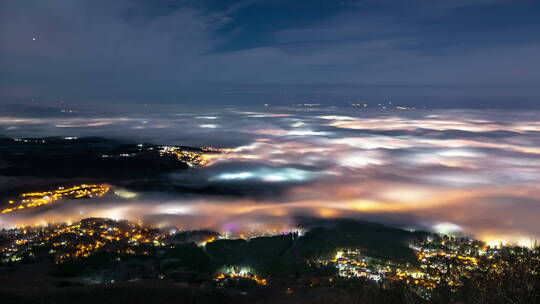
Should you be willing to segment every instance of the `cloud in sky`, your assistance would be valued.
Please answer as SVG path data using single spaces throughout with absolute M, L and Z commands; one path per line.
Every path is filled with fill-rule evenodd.
M 446 105 L 461 99 L 497 105 L 535 106 L 540 93 L 536 87 L 540 78 L 540 23 L 537 18 L 540 6 L 536 1 L 483 0 L 479 1 L 406 1 L 396 0 L 318 1 L 210 1 L 167 0 L 157 1 L 122 0 L 118 1 L 22 1 L 8 0 L 0 5 L 0 76 L 3 80 L 0 86 L 0 101 L 5 102 L 36 100 L 82 102 L 120 101 L 124 102 L 223 103 L 285 102 L 313 98 L 342 101 L 354 98 L 401 98 L 408 101 L 428 99 Z M 353 83 L 376 86 L 346 87 L 330 87 L 322 92 L 318 83 Z M 289 87 L 270 85 L 276 83 L 292 85 L 303 84 L 299 93 Z M 230 83 L 241 84 L 231 91 Z M 468 106 L 462 100 L 459 106 Z

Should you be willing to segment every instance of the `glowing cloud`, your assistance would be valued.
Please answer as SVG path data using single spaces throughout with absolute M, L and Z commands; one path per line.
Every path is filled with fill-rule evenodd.
M 297 182 L 306 181 L 312 178 L 314 174 L 310 172 L 298 169 L 292 168 L 278 168 L 274 169 L 260 169 L 249 172 L 239 172 L 221 173 L 209 179 L 212 180 L 233 181 L 237 180 L 257 180 L 265 182 Z

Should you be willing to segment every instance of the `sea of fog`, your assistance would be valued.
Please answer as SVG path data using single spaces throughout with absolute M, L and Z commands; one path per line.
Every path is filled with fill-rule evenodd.
M 220 190 L 196 193 L 121 193 L 103 199 L 60 202 L 47 210 L 0 216 L 0 225 L 6 227 L 14 225 L 93 216 L 133 219 L 155 224 L 176 226 L 183 229 L 211 228 L 221 231 L 239 229 L 278 229 L 295 225 L 295 219 L 302 216 L 329 218 L 347 217 L 389 223 L 412 229 L 422 228 L 445 232 L 457 232 L 475 236 L 491 243 L 502 241 L 526 245 L 540 236 L 540 124 L 538 111 L 484 110 L 429 110 L 367 109 L 360 107 L 271 107 L 226 107 L 220 106 L 186 107 L 142 105 L 135 107 L 110 107 L 105 109 L 39 108 L 0 112 L 0 135 L 12 137 L 95 136 L 166 145 L 203 146 L 230 148 L 229 152 L 212 158 L 208 166 L 171 173 L 169 177 L 174 184 Z

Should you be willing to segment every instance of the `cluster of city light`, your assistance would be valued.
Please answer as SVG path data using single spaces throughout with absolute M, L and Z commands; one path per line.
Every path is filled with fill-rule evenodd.
M 155 229 L 151 229 L 138 224 L 130 223 L 126 221 L 116 221 L 108 219 L 94 218 L 89 218 L 73 224 L 51 224 L 41 227 L 27 227 L 8 230 L 2 234 L 6 242 L 0 249 L 4 261 L 17 261 L 34 248 L 47 245 L 51 248 L 50 253 L 54 255 L 56 262 L 60 263 L 68 259 L 85 258 L 99 251 L 114 252 L 120 254 L 148 254 L 148 248 L 164 246 L 164 240 L 168 235 Z
M 208 160 L 207 160 L 202 152 L 194 151 L 190 151 L 184 150 L 179 147 L 173 146 L 162 146 L 159 151 L 160 155 L 170 154 L 171 155 L 175 155 L 179 161 L 188 163 L 189 165 L 204 166 L 208 164 Z
M 238 267 L 232 266 L 234 267 L 227 267 L 220 272 L 215 276 L 215 281 L 220 285 L 226 284 L 229 280 L 246 279 L 252 280 L 261 286 L 267 286 L 268 284 L 267 279 L 257 276 L 251 268 L 245 267 Z
M 73 223 L 51 223 L 41 226 L 26 226 L 19 228 L 14 228 L 2 231 L 1 236 L 5 241 L 0 247 L 0 256 L 2 261 L 18 261 L 37 247 L 51 247 L 49 253 L 53 255 L 56 262 L 60 263 L 68 259 L 86 258 L 97 252 L 103 251 L 121 254 L 147 254 L 153 248 L 167 246 L 175 243 L 174 237 L 178 231 L 177 229 L 168 229 L 164 230 L 122 220 L 115 220 L 103 218 L 89 218 Z M 233 233 L 226 232 L 222 234 L 214 233 L 191 237 L 187 242 L 192 242 L 202 247 L 219 239 L 249 239 L 264 236 L 291 234 L 295 237 L 302 235 L 304 230 L 298 229 L 268 229 L 261 230 L 247 230 L 242 232 L 238 231 Z M 230 268 L 225 275 L 231 278 L 245 277 L 253 279 L 262 285 L 263 281 L 252 275 L 249 268 Z
M 108 154 L 102 154 L 101 157 L 106 158 L 114 158 L 135 157 L 140 156 L 145 157 L 148 153 L 151 154 L 156 152 L 161 156 L 169 155 L 177 158 L 181 162 L 193 167 L 202 167 L 210 165 L 211 160 L 215 158 L 219 158 L 219 155 L 233 151 L 230 149 L 223 148 L 203 147 L 199 149 L 177 146 L 159 146 L 143 144 L 137 144 L 136 149 L 128 149 L 122 153 Z
M 338 250 L 333 258 L 320 258 L 316 262 L 322 264 L 333 264 L 338 270 L 338 275 L 345 278 L 361 277 L 375 281 L 387 280 L 404 282 L 418 288 L 419 294 L 428 296 L 430 290 L 443 283 L 454 288 L 461 286 L 461 278 L 469 277 L 476 271 L 500 271 L 500 266 L 501 249 L 488 246 L 481 242 L 468 238 L 452 237 L 440 235 L 411 243 L 410 247 L 414 250 L 418 260 L 418 266 L 414 266 L 404 263 L 391 262 L 371 257 L 358 248 L 347 248 Z M 522 247 L 508 249 L 514 255 L 526 254 L 535 250 Z M 484 259 L 484 263 L 479 262 Z
M 330 260 L 337 267 L 339 271 L 339 275 L 343 277 L 364 277 L 376 281 L 380 281 L 381 275 L 375 271 L 369 268 L 366 258 L 362 256 L 360 250 L 356 249 L 346 249 L 337 251 L 335 256 Z
M 202 147 L 200 151 L 194 150 L 189 150 L 176 146 L 161 146 L 159 150 L 160 155 L 167 155 L 165 154 L 173 155 L 177 157 L 180 162 L 185 162 L 191 166 L 196 166 L 203 167 L 209 165 L 212 159 L 218 157 L 219 154 L 223 153 L 227 153 L 231 151 L 231 149 L 221 148 L 206 147 Z
M 211 237 L 207 238 L 197 243 L 199 244 L 196 245 L 203 247 L 207 245 L 205 244 L 211 243 L 217 240 L 217 238 L 215 237 Z
M 45 143 L 46 141 L 45 139 L 41 139 L 25 138 L 13 138 L 13 141 L 17 142 L 30 143 Z
M 63 199 L 74 199 L 98 197 L 104 196 L 111 188 L 111 186 L 106 184 L 84 184 L 70 187 L 60 187 L 56 190 L 41 192 L 24 193 L 19 195 L 20 199 L 18 200 L 9 200 L 8 203 L 9 207 L 5 208 L 0 212 L 3 214 L 30 208 L 35 208 L 53 203 L 54 202 Z
M 409 266 L 382 260 L 365 255 L 360 249 L 353 248 L 339 250 L 333 258 L 329 260 L 323 259 L 317 262 L 325 264 L 332 263 L 338 270 L 338 275 L 347 278 L 359 277 L 378 282 L 384 280 L 398 280 L 428 289 L 432 289 L 437 285 L 426 279 L 421 271 Z

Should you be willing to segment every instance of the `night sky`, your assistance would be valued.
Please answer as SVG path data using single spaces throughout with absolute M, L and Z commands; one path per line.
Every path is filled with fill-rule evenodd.
M 209 0 L 164 0 L 154 1 L 132 0 L 100 1 L 58 0 L 4 0 L 0 4 L 0 104 L 29 103 L 42 104 L 60 103 L 89 105 L 109 103 L 228 104 L 287 104 L 297 102 L 324 102 L 338 104 L 354 101 L 392 101 L 408 105 L 450 108 L 527 108 L 540 106 L 540 17 L 540 2 L 531 0 L 424 0 L 412 1 L 390 0 L 329 1 L 252 0 L 241 1 Z

